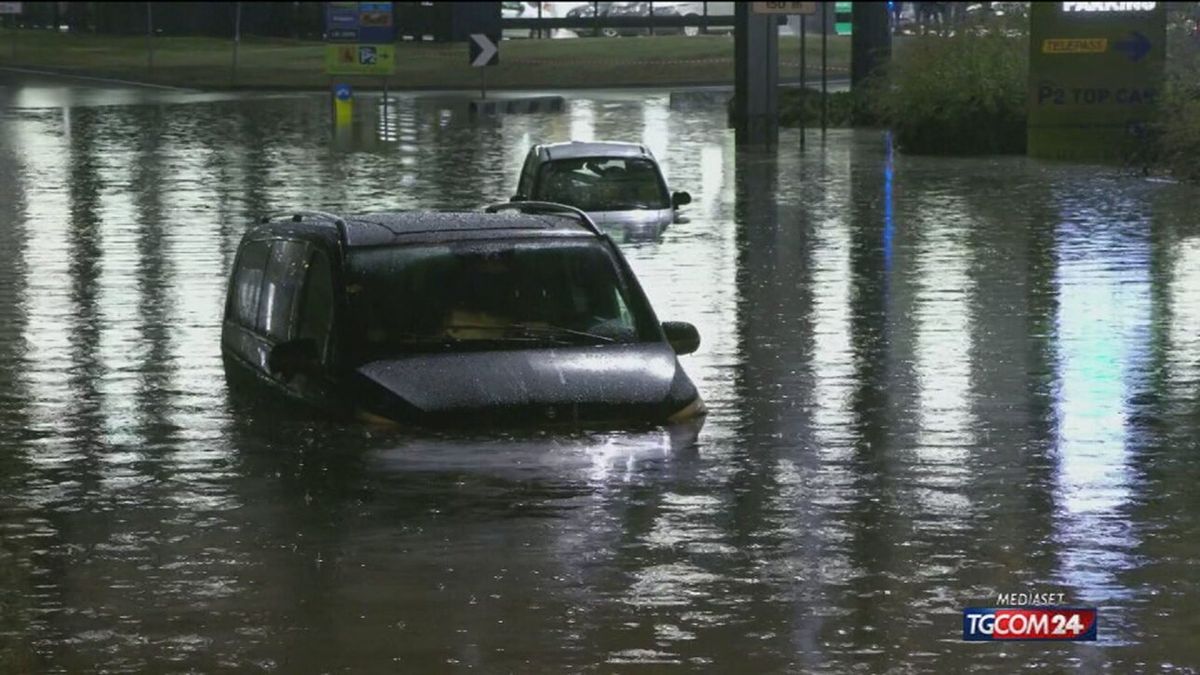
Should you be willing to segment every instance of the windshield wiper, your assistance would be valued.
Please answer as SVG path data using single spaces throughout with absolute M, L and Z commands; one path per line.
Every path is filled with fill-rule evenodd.
M 523 323 L 515 323 L 508 326 L 511 328 L 525 331 L 531 333 L 557 333 L 592 339 L 610 343 L 617 341 L 613 337 L 598 334 L 550 324 L 542 325 Z
M 517 322 L 509 324 L 452 324 L 448 329 L 461 329 L 474 330 L 478 329 L 508 331 L 520 331 L 525 334 L 516 339 L 529 339 L 537 335 L 543 339 L 558 336 L 561 341 L 563 335 L 567 335 L 611 343 L 616 341 L 614 338 L 607 336 L 550 324 L 541 325 Z

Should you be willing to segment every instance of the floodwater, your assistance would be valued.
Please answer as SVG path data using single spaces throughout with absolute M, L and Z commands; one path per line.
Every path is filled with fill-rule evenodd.
M 1200 190 L 1110 169 L 1004 159 L 938 159 L 893 155 L 880 131 L 810 133 L 804 154 L 787 131 L 777 155 L 736 153 L 719 104 L 672 105 L 666 92 L 586 94 L 560 114 L 514 115 L 476 122 L 432 102 L 401 97 L 345 135 L 332 135 L 325 99 L 311 96 L 241 97 L 86 89 L 10 81 L 0 108 L 0 671 L 538 671 L 939 672 L 1026 667 L 1119 672 L 1200 668 L 1200 408 Z M 662 432 L 441 436 L 398 433 L 244 410 L 228 396 L 217 343 L 226 277 L 239 236 L 254 215 L 291 209 L 472 208 L 510 196 L 523 154 L 533 141 L 642 138 L 661 159 L 674 188 L 691 191 L 690 218 L 655 240 L 622 243 L 661 318 L 695 322 L 704 345 L 684 362 L 712 410 L 695 443 Z M 1065 592 L 1068 604 L 1099 607 L 1099 643 L 963 643 L 962 608 L 995 605 L 997 592 Z

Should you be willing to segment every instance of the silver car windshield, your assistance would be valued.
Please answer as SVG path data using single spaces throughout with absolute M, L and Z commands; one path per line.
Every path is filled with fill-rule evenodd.
M 533 197 L 537 200 L 563 203 L 588 211 L 612 211 L 642 209 L 670 209 L 670 201 L 656 165 L 652 160 L 641 158 L 624 158 L 598 157 L 552 160 L 541 166 Z

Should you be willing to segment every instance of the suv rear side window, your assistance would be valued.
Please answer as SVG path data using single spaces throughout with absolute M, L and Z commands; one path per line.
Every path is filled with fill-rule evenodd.
M 270 242 L 260 241 L 249 243 L 243 247 L 239 257 L 233 283 L 232 315 L 243 327 L 256 329 L 262 281 L 270 247 Z
M 275 340 L 284 341 L 292 338 L 295 301 L 305 273 L 308 248 L 305 242 L 291 240 L 278 240 L 273 243 L 264 278 L 259 310 L 258 329 Z

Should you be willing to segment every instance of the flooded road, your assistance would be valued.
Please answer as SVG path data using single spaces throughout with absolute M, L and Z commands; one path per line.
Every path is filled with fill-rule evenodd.
M 1027 666 L 1117 672 L 1200 668 L 1200 496 L 1200 409 L 1200 190 L 1095 168 L 1006 159 L 940 159 L 893 156 L 881 131 L 814 133 L 802 158 L 793 132 L 776 155 L 736 154 L 719 105 L 672 106 L 667 92 L 633 93 L 567 101 L 566 112 L 477 121 L 411 97 L 393 101 L 386 120 L 333 139 L 325 99 L 310 96 L 236 97 L 167 92 L 74 95 L 8 87 L 0 114 L 0 672 L 201 670 L 488 672 L 669 670 L 849 672 L 1008 670 Z M 644 140 L 661 160 L 673 188 L 691 191 L 690 221 L 670 227 L 660 240 L 622 243 L 661 319 L 693 321 L 704 338 L 699 352 L 682 360 L 712 410 L 696 443 L 660 432 L 458 437 L 399 434 L 245 410 L 228 395 L 220 360 L 219 327 L 227 275 L 238 238 L 253 216 L 301 207 L 352 210 L 473 208 L 509 197 L 530 143 L 571 139 Z M 962 643 L 962 608 L 994 605 L 997 592 L 1062 591 L 1070 604 L 1099 607 L 1099 643 Z

